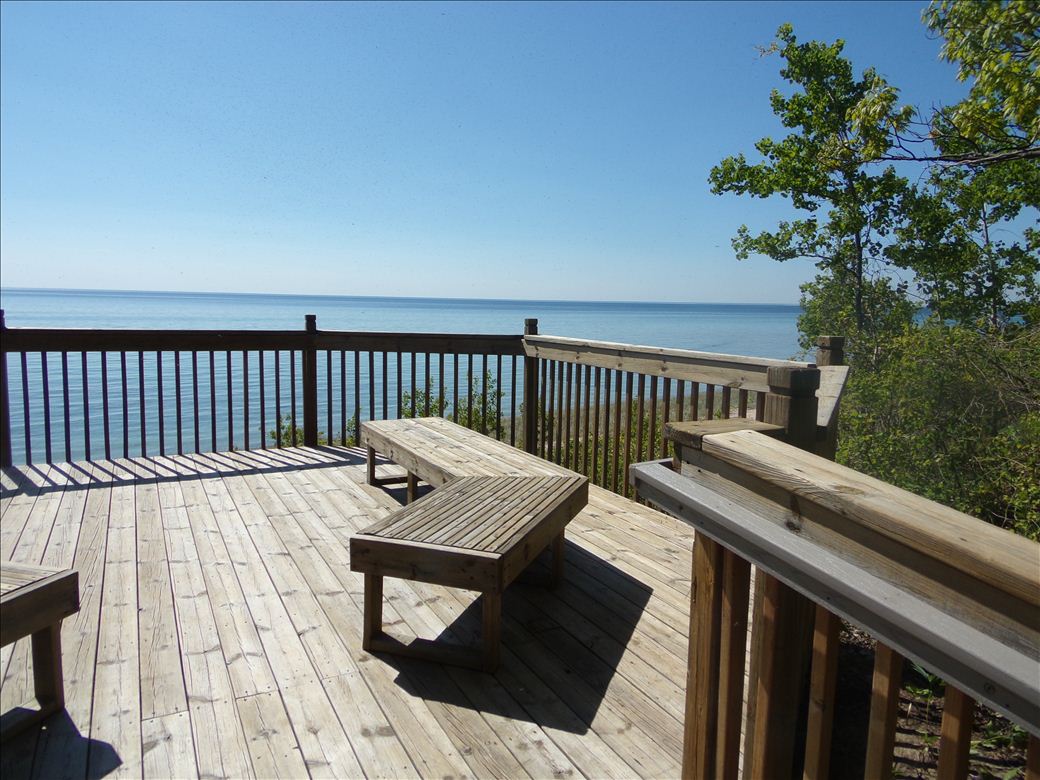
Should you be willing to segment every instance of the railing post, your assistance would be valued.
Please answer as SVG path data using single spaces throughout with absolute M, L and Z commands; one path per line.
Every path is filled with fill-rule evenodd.
M 524 354 L 524 390 L 523 415 L 524 447 L 525 451 L 532 454 L 537 454 L 538 388 L 538 362 L 536 357 Z M 538 334 L 538 318 L 526 318 L 524 330 L 524 336 Z
M 9 392 L 7 370 L 7 352 L 0 345 L 0 467 L 8 468 L 13 465 L 11 436 Z M 6 328 L 4 316 L 4 311 L 0 308 L 0 344 L 6 343 L 2 335 Z
M 818 366 L 835 366 L 844 365 L 845 356 L 844 352 L 845 342 L 845 337 L 839 336 L 819 336 L 817 339 L 817 345 L 816 362 Z
M 303 426 L 303 446 L 316 447 L 318 443 L 317 380 L 317 352 L 312 338 L 302 353 L 302 364 Z M 305 318 L 305 327 L 308 334 L 313 334 L 317 333 L 316 320 L 316 315 L 308 314 Z
M 793 776 L 797 743 L 806 736 L 797 717 L 807 686 L 816 608 L 811 601 L 759 569 L 756 577 L 749 701 L 746 730 L 752 747 L 745 754 L 744 777 Z M 765 398 L 764 421 L 785 427 L 785 442 L 809 451 L 815 447 L 818 402 L 816 396 L 821 374 L 817 368 L 770 367 L 768 371 L 769 392 Z

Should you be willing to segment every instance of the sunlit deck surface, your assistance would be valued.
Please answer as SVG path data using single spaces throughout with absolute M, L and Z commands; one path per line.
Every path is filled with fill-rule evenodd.
M 363 452 L 347 448 L 297 448 L 5 469 L 0 527 L 0 559 L 73 567 L 80 572 L 81 611 L 65 621 L 62 633 L 67 711 L 2 746 L 2 777 L 196 776 L 477 777 L 658 777 L 679 775 L 688 624 L 691 531 L 669 517 L 592 486 L 589 505 L 568 527 L 565 583 L 554 592 L 542 587 L 548 572 L 545 555 L 504 594 L 502 664 L 495 675 L 387 656 L 374 657 L 361 650 L 363 577 L 349 571 L 349 536 L 399 506 L 404 494 L 366 485 Z M 387 578 L 384 620 L 407 633 L 472 643 L 480 635 L 480 606 L 471 592 Z M 32 678 L 26 639 L 2 650 L 3 711 L 29 698 Z

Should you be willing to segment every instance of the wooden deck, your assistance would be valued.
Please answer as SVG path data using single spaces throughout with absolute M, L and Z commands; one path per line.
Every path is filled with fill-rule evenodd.
M 349 571 L 348 537 L 401 505 L 404 489 L 391 493 L 365 484 L 365 459 L 361 450 L 303 448 L 31 467 L 4 471 L 0 530 L 0 559 L 72 567 L 80 572 L 81 610 L 62 626 L 67 710 L 3 748 L 2 777 L 303 777 L 676 777 L 680 771 L 692 532 L 677 521 L 592 486 L 589 505 L 568 527 L 565 582 L 555 592 L 543 588 L 547 564 L 540 560 L 504 594 L 502 663 L 495 675 L 387 656 L 373 657 L 361 650 L 363 577 Z M 414 635 L 471 643 L 481 630 L 473 592 L 387 578 L 385 620 Z M 5 648 L 1 658 L 3 711 L 27 698 L 32 687 L 26 641 Z

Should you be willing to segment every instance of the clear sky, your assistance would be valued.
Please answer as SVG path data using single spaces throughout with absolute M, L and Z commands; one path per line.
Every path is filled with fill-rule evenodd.
M 59 287 L 472 297 L 794 303 L 814 268 L 806 261 L 735 260 L 729 241 L 740 223 L 764 229 L 791 213 L 782 203 L 711 195 L 706 179 L 711 165 L 780 130 L 768 106 L 769 91 L 781 85 L 778 58 L 758 55 L 782 22 L 791 21 L 800 40 L 842 38 L 858 71 L 873 65 L 917 105 L 953 101 L 964 92 L 919 18 L 924 3 L 365 3 L 2 3 L 0 23 L 0 283 L 6 287 Z

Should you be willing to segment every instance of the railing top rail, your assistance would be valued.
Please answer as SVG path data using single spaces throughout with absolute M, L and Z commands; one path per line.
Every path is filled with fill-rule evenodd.
M 701 382 L 748 390 L 769 391 L 767 375 L 769 367 L 812 368 L 813 363 L 695 351 L 546 335 L 524 336 L 524 348 L 528 356 L 569 362 L 611 369 L 661 376 L 681 380 Z
M 302 330 L 205 330 L 30 328 L 4 328 L 0 346 L 3 352 L 37 351 L 238 350 L 282 349 L 343 349 L 369 351 L 438 352 L 468 354 L 524 355 L 520 335 L 379 332 L 320 330 L 310 332 Z
M 755 432 L 747 431 L 704 436 L 701 451 L 684 451 L 683 475 L 659 463 L 636 464 L 630 474 L 640 496 L 668 511 L 819 604 L 862 627 L 886 645 L 915 660 L 1034 733 L 1040 733 L 1040 678 L 1035 674 L 1040 656 L 1040 629 L 1037 606 L 1040 595 L 1040 546 L 1029 540 Z

